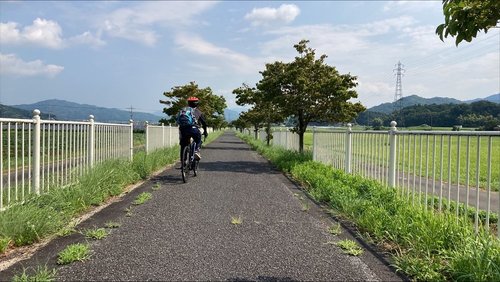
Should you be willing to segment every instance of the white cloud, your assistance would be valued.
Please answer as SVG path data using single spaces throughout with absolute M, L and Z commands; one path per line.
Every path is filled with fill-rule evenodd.
M 250 57 L 226 48 L 217 46 L 196 35 L 178 34 L 175 39 L 175 42 L 181 49 L 186 50 L 192 53 L 200 55 L 206 58 L 216 59 L 218 64 L 222 63 L 239 72 L 246 73 L 255 73 L 262 65 L 261 63 L 257 63 Z
M 260 8 L 255 8 L 249 13 L 245 14 L 245 19 L 250 21 L 253 26 L 263 26 L 273 23 L 289 23 L 293 21 L 300 13 L 299 7 L 293 4 L 283 4 L 278 8 L 272 8 L 268 7 Z
M 31 61 L 27 62 L 19 58 L 14 54 L 4 54 L 0 53 L 0 73 L 7 75 L 32 76 L 41 76 L 54 77 L 64 70 L 64 67 L 56 65 L 49 65 L 45 64 L 40 60 Z
M 407 12 L 414 11 L 412 12 L 418 11 L 422 11 L 434 9 L 439 8 L 442 6 L 441 1 L 417 1 L 411 0 L 413 1 L 391 1 L 386 3 L 383 7 L 383 11 L 388 12 L 398 11 Z
M 155 45 L 159 38 L 159 34 L 152 29 L 157 25 L 176 28 L 188 25 L 193 23 L 196 16 L 215 5 L 218 2 L 208 1 L 203 1 L 199 2 L 191 1 L 184 2 L 172 1 L 155 1 L 153 2 L 143 2 L 131 8 L 124 8 L 118 9 L 109 14 L 102 16 L 98 25 L 100 30 L 104 31 L 111 36 L 138 42 L 150 46 Z
M 31 44 L 54 49 L 59 49 L 64 47 L 64 42 L 62 38 L 62 30 L 57 22 L 38 18 L 34 20 L 32 25 L 24 27 L 22 31 L 18 28 L 18 24 L 12 22 L 0 23 L 0 35 L 1 33 L 0 42 L 3 44 Z
M 106 45 L 106 42 L 101 39 L 99 35 L 96 36 L 89 31 L 87 31 L 79 35 L 69 38 L 69 42 L 73 44 L 79 44 L 93 46 L 91 47 L 97 48 Z

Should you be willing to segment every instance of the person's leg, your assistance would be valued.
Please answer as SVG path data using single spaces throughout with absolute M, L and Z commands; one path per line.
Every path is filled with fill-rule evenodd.
M 183 129 L 184 130 L 180 130 L 180 136 L 179 140 L 180 150 L 180 159 L 182 159 L 182 153 L 185 147 L 188 145 L 190 136 L 189 132 L 187 130 Z
M 200 151 L 202 142 L 201 135 L 201 133 L 199 129 L 195 128 L 193 130 L 193 139 L 196 144 L 196 151 Z

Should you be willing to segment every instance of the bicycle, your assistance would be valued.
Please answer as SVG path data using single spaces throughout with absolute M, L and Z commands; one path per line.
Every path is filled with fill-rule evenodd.
M 188 179 L 191 170 L 193 172 L 193 176 L 197 176 L 197 173 L 199 161 L 195 158 L 194 154 L 196 147 L 196 143 L 192 140 L 194 139 L 190 138 L 189 143 L 189 144 L 182 149 L 181 160 L 181 169 L 182 179 L 184 183 L 186 183 Z

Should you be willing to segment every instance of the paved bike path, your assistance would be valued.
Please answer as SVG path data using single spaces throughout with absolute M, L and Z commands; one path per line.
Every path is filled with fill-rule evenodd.
M 89 240 L 78 234 L 54 240 L 35 254 L 31 259 L 18 263 L 0 275 L 0 280 L 27 267 L 41 265 L 57 267 L 57 280 L 135 280 L 176 281 L 180 280 L 271 281 L 291 281 L 400 280 L 383 262 L 367 250 L 359 257 L 348 256 L 332 243 L 345 238 L 352 238 L 346 230 L 339 237 L 328 234 L 328 228 L 334 221 L 301 193 L 299 189 L 283 175 L 232 133 L 228 132 L 204 148 L 198 177 L 190 178 L 188 184 L 183 184 L 179 169 L 171 168 L 127 195 L 122 200 L 107 207 L 78 226 L 79 230 L 94 227 L 103 227 L 107 221 L 121 222 L 121 227 L 112 230 L 108 237 L 99 241 Z M 89 260 L 64 266 L 56 266 L 57 253 L 70 243 L 86 241 L 90 243 L 92 254 Z M 154 197 L 143 205 L 134 206 L 130 203 L 140 192 L 149 191 Z M 240 217 L 243 222 L 238 225 L 231 225 L 231 217 Z M 124 210 L 132 206 L 128 217 Z M 310 208 L 303 212 L 304 203 Z

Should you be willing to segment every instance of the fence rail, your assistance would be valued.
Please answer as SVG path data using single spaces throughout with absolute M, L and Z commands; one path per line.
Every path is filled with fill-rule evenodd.
M 2 143 L 0 150 L 0 212 L 15 203 L 23 202 L 29 194 L 42 194 L 56 187 L 62 187 L 75 182 L 78 178 L 96 164 L 112 159 L 133 159 L 133 121 L 126 124 L 95 122 L 93 115 L 89 116 L 89 121 L 66 121 L 44 120 L 40 119 L 40 111 L 33 110 L 33 119 L 18 119 L 0 118 L 0 139 Z M 159 148 L 173 146 L 178 138 L 178 132 L 176 127 L 150 126 L 149 130 L 150 134 L 146 130 L 146 138 L 149 145 L 148 152 Z M 167 127 L 169 142 L 165 142 L 165 135 L 157 134 L 158 128 L 164 132 Z

